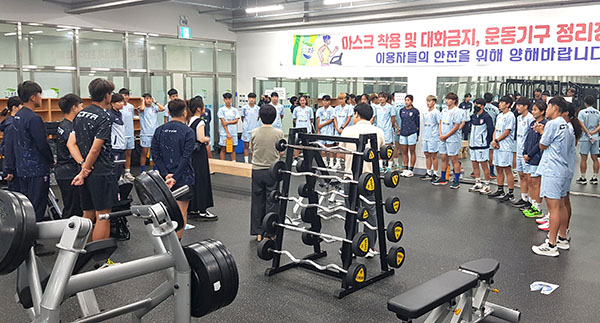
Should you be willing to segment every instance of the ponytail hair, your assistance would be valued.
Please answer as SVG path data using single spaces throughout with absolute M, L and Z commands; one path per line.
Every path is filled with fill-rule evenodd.
M 582 135 L 582 128 L 580 123 L 577 119 L 576 114 L 576 108 L 574 104 L 569 102 L 567 105 L 567 107 L 565 112 L 568 112 L 569 122 L 572 124 L 577 142 L 578 142 Z
M 14 107 L 18 107 L 19 105 L 23 104 L 22 100 L 17 96 L 13 96 L 8 99 L 6 108 L 0 112 L 0 116 L 5 116 L 9 115 L 12 111 Z

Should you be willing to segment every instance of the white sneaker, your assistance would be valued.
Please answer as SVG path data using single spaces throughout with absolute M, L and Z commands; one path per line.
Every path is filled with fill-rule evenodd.
M 372 258 L 376 256 L 377 255 L 379 255 L 379 252 L 374 249 L 369 249 L 368 253 L 365 256 L 365 258 Z
M 469 188 L 469 192 L 479 192 L 483 189 L 483 185 L 480 183 L 476 183 L 476 184 Z
M 556 243 L 556 247 L 562 250 L 569 250 L 570 248 L 570 239 L 563 240 L 561 239 L 557 239 Z M 549 238 L 546 238 L 545 241 L 546 244 L 549 244 Z
M 542 217 L 543 218 L 536 219 L 536 223 L 541 224 L 539 225 L 545 224 L 549 222 L 549 214 L 547 214 Z
M 404 170 L 400 173 L 401 178 L 402 177 L 407 177 L 407 174 L 408 170 L 406 169 Z
M 408 170 L 407 173 L 406 177 L 412 177 L 414 176 L 414 172 L 412 170 Z
M 480 194 L 487 195 L 491 193 L 491 187 L 488 185 L 484 186 L 483 186 L 479 192 Z
M 538 246 L 532 246 L 532 250 L 535 254 L 539 255 L 555 257 L 559 256 L 559 252 L 557 247 L 552 248 L 547 244 L 549 243 L 544 243 Z
M 292 167 L 296 167 L 297 163 L 298 165 L 298 160 L 294 159 L 294 161 L 292 163 Z
M 546 223 L 538 225 L 538 229 L 544 231 L 549 231 L 549 224 L 550 226 L 549 222 L 546 222 Z
M 342 167 L 340 163 L 338 162 L 332 167 L 335 169 L 341 169 Z
M 135 177 L 130 173 L 125 173 L 123 176 L 126 180 L 133 181 L 135 180 Z

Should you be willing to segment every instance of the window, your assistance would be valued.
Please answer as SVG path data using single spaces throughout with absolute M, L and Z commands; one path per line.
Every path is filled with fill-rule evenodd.
M 34 81 L 42 87 L 42 97 L 47 98 L 57 98 L 69 93 L 73 93 L 73 82 L 75 73 L 71 72 L 58 72 L 36 71 L 24 72 L 23 79 Z M 81 89 L 82 95 L 84 97 L 88 97 L 89 95 L 87 87 Z
M 134 35 L 129 37 L 128 48 L 128 69 L 146 69 L 146 56 L 144 42 L 145 42 L 144 37 Z
M 4 24 L 0 23 L 0 48 L 2 49 L 0 52 L 0 64 L 9 65 L 17 65 L 17 30 L 15 24 Z
M 17 95 L 16 90 L 18 85 L 17 70 L 13 71 L 0 71 L 0 94 L 3 97 L 9 97 Z M 0 107 L 1 110 L 5 107 Z
M 79 62 L 81 67 L 114 68 L 124 68 L 124 56 L 123 35 L 119 33 L 88 31 L 80 31 L 79 50 Z
M 194 42 L 194 46 L 191 50 L 191 57 L 192 71 L 210 72 L 214 72 L 214 48 L 213 43 L 201 42 Z
M 217 71 L 220 73 L 230 73 L 232 72 L 233 60 L 233 52 L 229 50 L 217 49 Z
M 65 68 L 71 67 L 74 71 L 73 50 L 74 29 L 40 27 L 36 26 L 28 26 L 26 25 L 22 27 L 22 46 L 27 49 L 22 56 L 23 65 L 49 66 Z

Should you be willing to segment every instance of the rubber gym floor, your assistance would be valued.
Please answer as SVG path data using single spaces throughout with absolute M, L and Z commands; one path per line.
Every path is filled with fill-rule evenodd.
M 546 234 L 537 230 L 533 219 L 524 218 L 518 210 L 469 191 L 466 183 L 458 191 L 445 187 L 435 187 L 416 178 L 402 179 L 397 189 L 385 189 L 384 196 L 395 194 L 402 199 L 400 214 L 386 216 L 386 222 L 397 218 L 403 221 L 406 230 L 400 243 L 406 250 L 406 263 L 394 275 L 339 300 L 333 297 L 333 291 L 340 287 L 340 281 L 302 269 L 292 269 L 271 277 L 263 276 L 270 263 L 259 259 L 256 254 L 256 243 L 249 233 L 250 179 L 213 175 L 215 207 L 211 210 L 219 216 L 218 222 L 189 222 L 197 227 L 185 233 L 183 244 L 209 238 L 221 239 L 234 256 L 241 276 L 237 299 L 229 306 L 194 321 L 201 322 L 399 322 L 387 308 L 388 299 L 447 271 L 454 270 L 462 263 L 478 258 L 491 257 L 499 260 L 501 265 L 493 284 L 501 293 L 490 295 L 489 302 L 522 310 L 522 322 L 597 322 L 600 315 L 597 297 L 600 286 L 600 259 L 594 246 L 598 246 L 598 224 L 597 199 L 588 197 L 573 197 L 572 249 L 555 258 L 535 256 L 530 248 L 544 240 Z M 157 273 L 101 288 L 95 290 L 101 309 L 107 309 L 140 299 L 163 281 L 163 275 Z M 111 258 L 114 262 L 124 262 L 148 255 L 152 252 L 141 220 L 129 219 L 132 240 L 119 243 L 119 248 Z M 0 278 L 0 322 L 24 322 L 28 319 L 22 307 L 14 302 L 15 273 Z M 168 299 L 145 317 L 145 322 L 172 322 L 172 299 Z M 299 256 L 309 253 L 309 248 L 302 244 L 299 233 L 285 232 L 284 247 Z M 71 298 L 62 305 L 62 320 L 70 321 L 80 317 L 76 299 Z M 533 281 L 544 281 L 561 285 L 550 296 L 528 290 Z M 341 263 L 337 251 L 339 243 L 324 246 L 329 255 L 322 262 Z M 342 223 L 338 221 L 325 223 L 323 232 L 343 234 Z M 357 260 L 367 264 L 369 274 L 378 270 L 378 258 Z M 51 256 L 42 259 L 49 267 L 54 262 Z M 127 315 L 110 322 L 129 322 Z M 45 245 L 52 246 L 55 241 L 44 241 Z M 485 322 L 501 322 L 492 318 Z

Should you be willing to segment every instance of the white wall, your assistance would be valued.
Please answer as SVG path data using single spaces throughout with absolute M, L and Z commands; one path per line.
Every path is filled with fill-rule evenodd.
M 423 19 L 414 21 L 392 22 L 376 24 L 315 28 L 263 33 L 238 33 L 237 51 L 237 89 L 239 93 L 247 93 L 253 89 L 252 77 L 408 77 L 408 92 L 415 96 L 415 106 L 420 109 L 426 109 L 425 99 L 427 95 L 436 93 L 437 76 L 500 76 L 523 75 L 547 75 L 551 76 L 570 75 L 600 75 L 600 61 L 586 62 L 557 62 L 513 63 L 506 61 L 500 63 L 459 65 L 455 64 L 417 66 L 413 65 L 391 66 L 340 66 L 292 66 L 293 46 L 293 35 L 322 34 L 355 35 L 374 34 L 395 32 L 448 30 L 477 27 L 478 39 L 482 39 L 487 27 L 518 26 L 526 26 L 540 24 L 547 24 L 553 27 L 552 38 L 556 38 L 556 24 L 561 23 L 596 22 L 600 5 L 508 12 L 447 18 Z M 600 46 L 599 41 L 584 44 L 580 43 L 576 46 Z M 544 45 L 559 45 L 555 40 L 545 40 Z M 417 167 L 423 167 L 424 159 L 419 158 Z
M 105 28 L 119 30 L 176 35 L 179 22 L 179 16 L 183 15 L 189 17 L 189 25 L 192 31 L 192 37 L 206 38 L 232 41 L 236 41 L 236 35 L 228 30 L 226 25 L 215 22 L 213 17 L 197 14 L 197 9 L 192 6 L 174 3 L 157 3 L 119 9 L 101 11 L 97 13 L 89 13 L 77 15 L 66 14 L 63 7 L 40 0 L 2 0 L 0 7 L 0 20 L 32 22 L 96 28 Z

